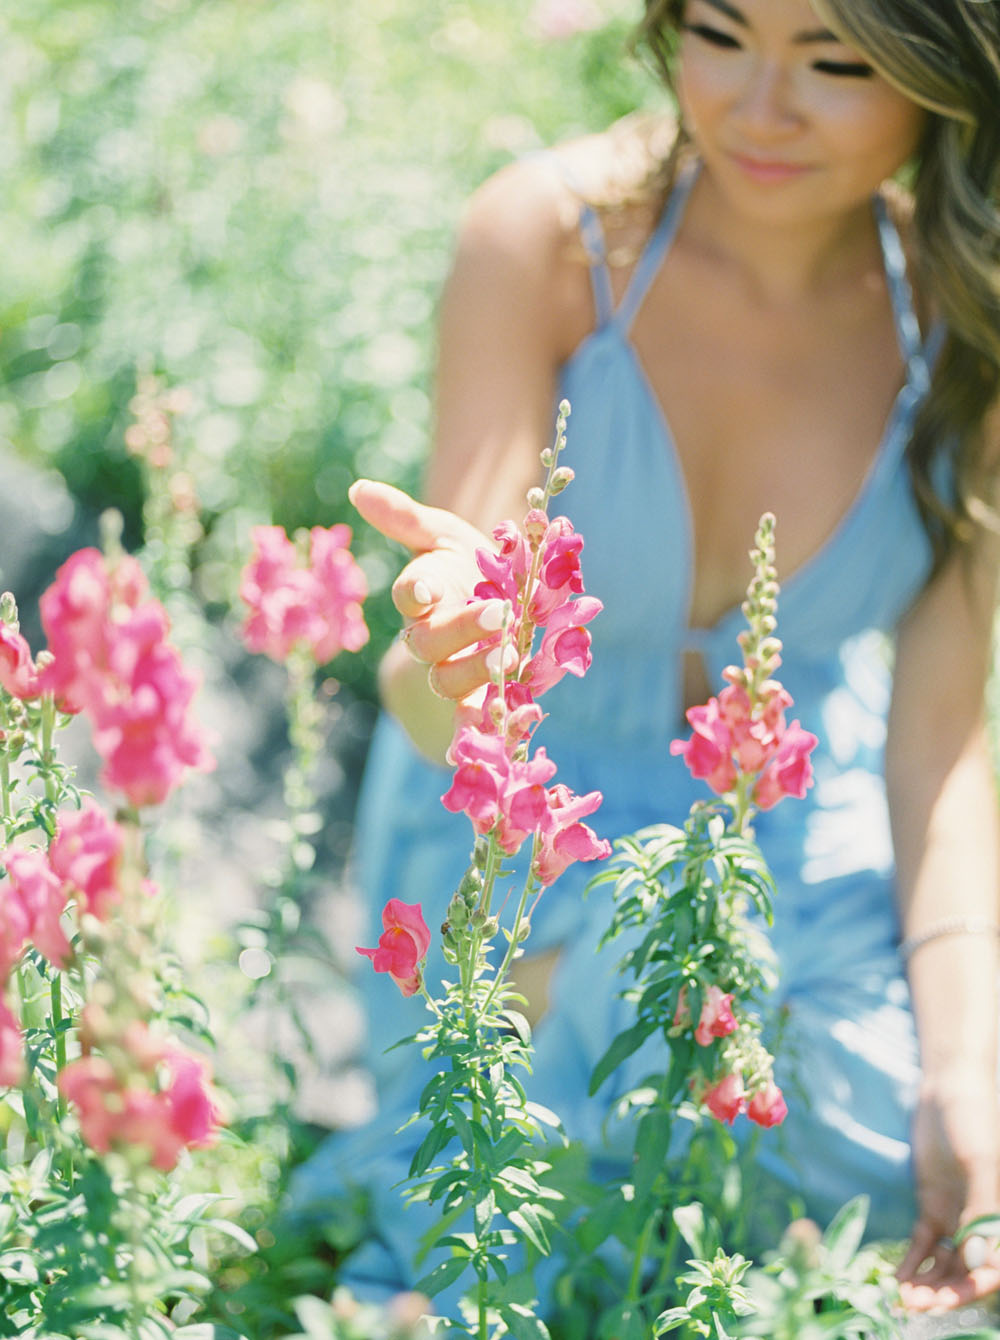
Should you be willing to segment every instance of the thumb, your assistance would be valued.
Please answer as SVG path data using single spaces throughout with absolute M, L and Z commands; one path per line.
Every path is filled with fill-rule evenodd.
M 384 483 L 359 478 L 348 490 L 349 499 L 363 518 L 389 539 L 400 543 L 415 553 L 439 549 L 474 549 L 489 544 L 481 532 L 469 522 L 449 511 L 420 503 L 401 490 Z

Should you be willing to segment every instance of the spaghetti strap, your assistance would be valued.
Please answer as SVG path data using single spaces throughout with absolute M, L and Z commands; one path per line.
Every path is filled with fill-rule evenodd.
M 908 381 L 922 394 L 930 387 L 930 376 L 927 353 L 914 308 L 912 291 L 907 272 L 906 257 L 898 231 L 889 214 L 885 201 L 881 195 L 875 195 L 874 206 L 899 347 L 906 365 Z
M 694 160 L 682 168 L 668 197 L 659 221 L 638 260 L 625 293 L 615 315 L 616 322 L 624 331 L 628 330 L 678 230 L 689 194 L 698 175 L 700 164 Z
M 578 226 L 581 238 L 588 257 L 595 309 L 596 325 L 598 330 L 608 324 L 614 313 L 614 304 L 610 273 L 608 267 L 604 231 L 596 211 L 585 201 L 581 200 Z

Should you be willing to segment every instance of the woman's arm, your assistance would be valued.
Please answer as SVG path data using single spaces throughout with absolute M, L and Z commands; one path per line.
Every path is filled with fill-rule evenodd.
M 539 454 L 551 435 L 558 368 L 588 331 L 592 318 L 586 262 L 576 237 L 577 203 L 552 168 L 530 163 L 511 166 L 486 183 L 470 202 L 461 228 L 455 262 L 443 296 L 440 318 L 435 439 L 425 492 L 435 510 L 423 508 L 384 486 L 364 484 L 352 490 L 352 499 L 367 520 L 415 554 L 393 585 L 393 599 L 408 625 L 406 639 L 392 646 L 379 672 L 383 700 L 423 753 L 440 762 L 451 739 L 454 703 L 487 681 L 486 650 L 471 656 L 467 648 L 498 630 L 496 611 L 466 605 L 479 578 L 473 555 L 497 521 L 524 514 L 526 489 L 540 482 Z
M 915 944 L 907 964 L 920 1048 L 922 1084 L 912 1138 L 919 1216 L 900 1276 L 908 1302 L 915 1307 L 950 1305 L 990 1291 L 1000 1283 L 995 1259 L 969 1273 L 960 1254 L 942 1242 L 975 1215 L 997 1211 L 1000 1146 L 997 1101 L 998 940 L 989 929 L 1000 920 L 1000 847 L 995 783 L 985 727 L 983 697 L 990 665 L 997 564 L 997 538 L 982 536 L 968 561 L 956 556 L 923 595 L 900 629 L 886 759 L 887 779 L 897 863 L 903 938 Z M 963 922 L 970 929 L 956 934 L 933 934 L 944 926 Z M 917 1279 L 918 1266 L 930 1257 L 934 1266 Z

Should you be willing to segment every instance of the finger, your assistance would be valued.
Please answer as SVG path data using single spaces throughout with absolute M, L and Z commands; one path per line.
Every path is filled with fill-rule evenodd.
M 417 553 L 437 548 L 476 548 L 486 543 L 485 538 L 477 528 L 452 512 L 420 503 L 402 491 L 388 484 L 362 479 L 354 482 L 348 491 L 349 498 L 361 516 L 389 539 L 397 541 Z
M 418 660 L 430 665 L 446 661 L 480 642 L 495 641 L 503 625 L 504 603 L 498 600 L 490 600 L 454 607 L 433 606 L 425 616 L 412 623 L 404 630 L 403 637 L 412 655 Z
M 939 1231 L 922 1219 L 915 1226 L 909 1247 L 897 1271 L 897 1278 L 902 1283 L 914 1280 L 920 1267 L 928 1258 L 933 1257 L 940 1244 L 940 1236 Z
M 987 1297 L 1000 1289 L 1000 1268 L 993 1266 L 982 1266 L 970 1272 L 960 1269 L 951 1277 L 934 1285 L 924 1283 L 922 1276 L 919 1282 L 909 1282 L 900 1284 L 900 1296 L 905 1307 L 910 1310 L 924 1312 L 938 1309 L 964 1306 Z
M 497 669 L 501 652 L 499 645 L 458 656 L 432 666 L 429 675 L 429 682 L 432 689 L 438 696 L 456 701 L 465 698 L 490 681 Z M 517 664 L 517 651 L 509 645 L 504 649 L 504 667 L 508 672 Z

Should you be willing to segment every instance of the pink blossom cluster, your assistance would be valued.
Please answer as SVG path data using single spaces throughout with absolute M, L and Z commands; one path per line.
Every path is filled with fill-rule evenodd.
M 803 729 L 797 719 L 786 725 L 785 710 L 792 705 L 792 698 L 777 681 L 768 680 L 753 700 L 741 681 L 746 673 L 732 666 L 724 672 L 730 684 L 705 704 L 688 709 L 686 717 L 694 732 L 688 740 L 673 740 L 670 753 L 682 755 L 693 776 L 705 780 L 711 789 L 721 795 L 733 791 L 741 777 L 755 777 L 750 796 L 757 809 L 768 810 L 786 796 L 803 798 L 813 779 L 810 755 L 817 743 L 817 736 Z
M 33 660 L 26 639 L 9 625 L 0 625 L 0 688 L 25 702 L 50 692 L 63 712 L 84 711 L 92 721 L 94 744 L 103 761 L 102 780 L 137 806 L 160 803 L 189 769 L 209 769 L 214 763 L 189 712 L 197 681 L 185 672 L 176 649 L 168 641 L 169 621 L 161 604 L 147 597 L 147 583 L 137 562 L 127 555 L 108 565 L 98 550 L 89 547 L 74 554 L 58 570 L 54 583 L 41 597 L 40 611 L 51 654 L 41 669 Z
M 478 550 L 477 563 L 484 579 L 473 588 L 476 599 L 504 599 L 512 610 L 506 637 L 521 657 L 508 682 L 490 686 L 480 710 L 461 714 L 448 759 L 455 767 L 453 782 L 441 801 L 451 812 L 465 812 L 479 835 L 492 834 L 505 854 L 514 855 L 528 837 L 534 837 L 532 872 L 544 888 L 554 882 L 572 862 L 606 858 L 612 848 L 581 821 L 600 807 L 600 791 L 577 797 L 564 785 L 547 786 L 557 769 L 541 747 L 529 758 L 527 742 L 543 715 L 535 700 L 568 673 L 583 677 L 592 662 L 590 633 L 585 626 L 603 608 L 600 601 L 585 595 L 580 562 L 583 541 L 565 516 L 550 521 L 542 509 L 531 508 L 521 530 L 509 520 L 494 529 L 497 551 Z M 534 630 L 543 630 L 538 652 L 529 654 Z
M 220 1120 L 205 1062 L 172 1043 L 154 1038 L 145 1025 L 135 1020 L 126 1031 L 119 1048 L 126 1063 L 117 1067 L 106 1057 L 88 1053 L 64 1067 L 58 1077 L 59 1090 L 76 1108 L 84 1141 L 99 1154 L 130 1146 L 145 1149 L 153 1166 L 166 1172 L 174 1167 L 183 1148 L 203 1147 L 211 1143 Z
M 787 1114 L 787 1106 L 780 1088 L 772 1080 L 768 1080 L 748 1095 L 743 1076 L 737 1069 L 726 1073 L 701 1089 L 699 1100 L 718 1121 L 731 1125 L 738 1116 L 744 1113 L 753 1121 L 763 1127 L 772 1127 L 781 1124 Z
M 80 810 L 62 810 L 57 817 L 56 832 L 47 852 L 39 848 L 8 848 L 0 857 L 8 879 L 0 881 L 0 991 L 4 988 L 27 945 L 32 944 L 55 968 L 66 968 L 73 954 L 62 920 L 70 898 L 91 914 L 105 920 L 112 905 L 119 899 L 118 880 L 124 840 L 122 830 L 91 800 Z M 19 1026 L 11 1009 L 0 1001 L 0 1086 L 19 1083 L 23 1075 L 23 1053 Z
M 361 608 L 368 589 L 363 572 L 350 553 L 351 529 L 340 523 L 329 528 L 313 527 L 309 534 L 309 562 L 302 562 L 298 549 L 280 526 L 257 526 L 252 532 L 253 552 L 241 578 L 240 595 L 250 611 L 242 630 L 247 649 L 283 663 L 296 645 L 304 647 L 323 665 L 342 650 L 357 651 L 368 641 L 369 634 Z
M 382 913 L 383 931 L 375 948 L 356 947 L 356 952 L 370 959 L 376 972 L 389 974 L 404 996 L 410 996 L 419 991 L 422 984 L 422 966 L 430 946 L 431 936 L 423 917 L 420 904 L 409 904 L 394 898 L 388 901 Z
M 737 1116 L 745 1112 L 751 1120 L 764 1127 L 779 1125 L 788 1113 L 781 1090 L 770 1077 L 754 1086 L 749 1094 L 736 1056 L 725 1055 L 722 1062 L 722 1071 L 711 1083 L 698 1078 L 691 1082 L 697 1099 L 718 1120 L 731 1125 Z M 718 1039 L 726 1038 L 737 1031 L 738 1022 L 733 1010 L 733 993 L 723 992 L 717 984 L 710 984 L 704 992 L 698 1023 L 694 1030 L 695 1041 L 702 1047 L 708 1048 Z M 686 986 L 681 988 L 672 1028 L 678 1032 L 691 1028 L 692 1022 Z

